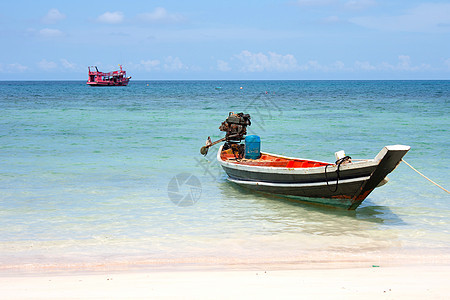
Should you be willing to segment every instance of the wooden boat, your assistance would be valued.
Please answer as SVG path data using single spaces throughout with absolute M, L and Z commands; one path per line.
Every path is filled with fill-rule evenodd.
M 219 126 L 220 131 L 226 132 L 225 137 L 214 142 L 208 137 L 205 145 L 200 150 L 201 155 L 207 155 L 209 148 L 221 142 L 226 142 L 220 148 L 217 155 L 217 159 L 228 176 L 228 180 L 244 187 L 262 192 L 294 197 L 302 201 L 312 202 L 341 207 L 351 210 L 356 209 L 373 190 L 387 182 L 387 175 L 393 171 L 401 161 L 403 156 L 410 150 L 409 146 L 399 145 L 385 146 L 374 159 L 354 160 L 341 151 L 335 153 L 338 160 L 334 163 L 281 156 L 260 151 L 260 137 L 255 135 L 246 136 L 247 132 L 246 128 L 251 125 L 251 118 L 249 114 L 230 112 L 228 118 Z M 245 144 L 240 143 L 245 138 Z
M 87 84 L 91 86 L 124 86 L 128 85 L 129 81 L 132 78 L 126 76 L 126 71 L 123 70 L 121 65 L 119 64 L 120 70 L 110 72 L 106 73 L 104 72 L 100 72 L 96 66 L 88 67 L 89 72 L 88 73 L 88 79 Z
M 386 146 L 376 155 L 374 159 L 354 160 L 348 157 L 343 157 L 334 163 L 288 157 L 262 152 L 258 159 L 239 158 L 232 149 L 225 150 L 223 144 L 217 154 L 217 159 L 227 174 L 229 181 L 253 190 L 297 198 L 302 201 L 319 203 L 353 210 L 357 208 L 375 188 L 388 182 L 386 176 L 394 170 L 401 161 L 402 157 L 409 151 L 410 147 L 402 145 Z

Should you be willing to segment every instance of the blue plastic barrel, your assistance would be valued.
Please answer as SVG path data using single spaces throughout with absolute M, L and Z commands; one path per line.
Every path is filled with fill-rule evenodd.
M 259 159 L 261 155 L 260 153 L 260 149 L 261 141 L 259 136 L 255 135 L 250 135 L 245 137 L 245 158 L 248 159 Z

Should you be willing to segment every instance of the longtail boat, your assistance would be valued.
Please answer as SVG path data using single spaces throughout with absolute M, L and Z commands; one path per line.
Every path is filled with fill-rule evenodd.
M 260 159 L 237 159 L 231 148 L 224 150 L 222 145 L 218 153 L 217 159 L 227 174 L 229 181 L 257 191 L 305 198 L 300 200 L 347 208 L 351 210 L 356 209 L 374 189 L 385 184 L 387 180 L 386 176 L 393 171 L 400 162 L 403 156 L 409 151 L 410 147 L 401 145 L 385 146 L 374 159 L 353 160 L 347 156 L 334 163 L 288 157 L 261 152 Z
M 122 70 L 122 65 L 119 65 L 120 69 L 115 71 L 105 73 L 98 70 L 97 66 L 88 66 L 88 79 L 87 84 L 91 86 L 124 86 L 128 85 L 129 81 L 132 78 L 126 76 L 126 71 Z
M 227 141 L 220 148 L 217 154 L 217 160 L 227 174 L 229 181 L 255 191 L 280 195 L 295 199 L 299 201 L 316 203 L 353 210 L 359 206 L 375 188 L 382 186 L 388 181 L 386 176 L 394 170 L 402 160 L 403 156 L 410 150 L 410 146 L 400 145 L 385 146 L 373 159 L 353 159 L 341 151 L 335 153 L 337 159 L 335 163 L 307 159 L 295 158 L 262 152 L 260 150 L 260 141 L 259 137 L 252 135 L 245 137 L 245 143 L 240 143 L 246 133 L 245 127 L 250 125 L 250 115 L 230 114 L 226 121 L 222 123 L 221 130 L 227 132 L 226 137 L 213 143 L 209 137 L 206 144 L 201 150 L 201 154 L 206 155 L 208 148 L 221 141 Z M 243 116 L 248 116 L 247 120 L 243 120 Z

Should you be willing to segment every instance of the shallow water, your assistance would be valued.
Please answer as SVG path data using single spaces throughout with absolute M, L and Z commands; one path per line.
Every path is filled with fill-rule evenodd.
M 355 212 L 291 202 L 283 198 L 250 192 L 226 181 L 226 176 L 215 160 L 215 148 L 204 158 L 198 153 L 208 135 L 214 140 L 223 137 L 218 127 L 230 111 L 251 113 L 252 123 L 248 133 L 261 135 L 262 151 L 334 162 L 334 152 L 343 149 L 354 158 L 372 158 L 387 144 L 406 144 L 412 147 L 404 159 L 444 187 L 449 188 L 450 138 L 450 81 L 132 81 L 128 87 L 92 88 L 82 82 L 0 82 L 0 265 L 3 269 L 50 265 L 107 265 L 162 261 L 202 262 L 204 258 L 227 261 L 245 260 L 296 261 L 319 252 L 349 256 L 367 253 L 450 253 L 450 196 L 402 164 L 389 176 L 390 182 L 372 193 Z M 195 178 L 194 188 L 173 179 Z M 178 206 L 181 197 L 187 201 Z M 180 190 L 173 190 L 178 183 Z

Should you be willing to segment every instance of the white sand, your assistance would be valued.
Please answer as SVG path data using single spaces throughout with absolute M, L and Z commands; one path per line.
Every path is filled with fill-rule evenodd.
M 407 266 L 405 267 L 380 267 L 329 269 L 312 269 L 267 271 L 261 270 L 249 271 L 170 271 L 103 273 L 65 274 L 51 275 L 47 274 L 18 276 L 13 274 L 0 276 L 0 299 L 197 299 L 450 299 L 450 266 Z

